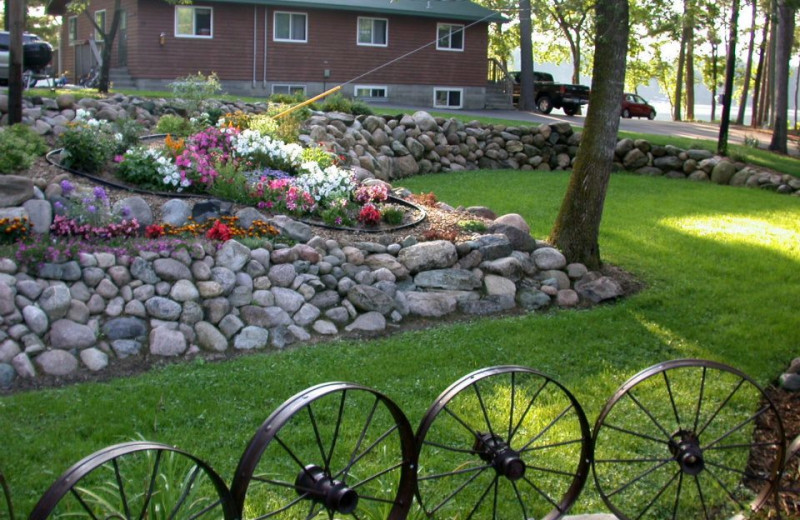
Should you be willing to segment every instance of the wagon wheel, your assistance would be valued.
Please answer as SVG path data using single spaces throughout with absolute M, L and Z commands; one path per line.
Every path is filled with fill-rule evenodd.
M 42 496 L 30 515 L 30 520 L 78 516 L 94 519 L 191 519 L 208 518 L 234 520 L 235 512 L 228 488 L 220 477 L 208 464 L 188 453 L 167 445 L 143 441 L 118 444 L 102 449 L 79 461 L 58 478 Z
M 578 497 L 587 478 L 591 454 L 590 429 L 581 406 L 566 388 L 546 375 L 529 368 L 517 366 L 498 366 L 481 369 L 458 380 L 443 392 L 424 415 L 416 435 L 419 452 L 418 500 L 427 516 L 441 518 L 530 518 L 555 519 L 565 513 Z
M 601 411 L 594 428 L 594 452 L 593 469 L 597 488 L 606 504 L 621 520 L 645 518 L 693 518 L 704 519 L 729 518 L 735 514 L 757 509 L 766 501 L 778 479 L 783 461 L 785 442 L 783 428 L 776 408 L 762 389 L 744 373 L 723 364 L 704 360 L 685 359 L 655 365 L 634 376 L 622 385 Z M 752 436 L 757 424 L 772 424 L 757 437 Z
M 776 488 L 774 495 L 774 509 L 778 519 L 782 519 L 782 513 L 786 513 L 788 518 L 795 518 L 800 510 L 800 504 L 798 504 L 796 498 L 800 491 L 800 487 L 796 484 L 792 485 L 799 471 L 798 466 L 800 463 L 800 436 L 796 436 L 786 450 L 784 462 L 781 474 L 781 479 Z
M 232 485 L 232 494 L 241 518 L 356 518 L 405 519 L 411 505 L 415 484 L 416 450 L 410 425 L 401 410 L 385 396 L 369 388 L 343 382 L 330 382 L 309 388 L 287 400 L 266 419 L 250 442 L 239 462 Z

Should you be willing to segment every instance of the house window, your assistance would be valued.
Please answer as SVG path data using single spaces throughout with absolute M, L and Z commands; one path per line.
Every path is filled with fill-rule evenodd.
M 181 6 L 175 6 L 175 33 L 176 37 L 192 38 L 213 38 L 213 9 L 209 7 Z
M 354 88 L 354 95 L 358 98 L 367 98 L 371 100 L 387 100 L 387 86 L 357 85 Z
M 462 108 L 463 89 L 434 88 L 434 108 Z
M 273 84 L 271 90 L 272 94 L 284 94 L 293 95 L 300 94 L 305 96 L 305 85 L 277 84 Z
M 74 45 L 77 39 L 77 16 L 72 16 L 68 18 L 68 41 L 70 45 Z
M 106 29 L 105 21 L 106 21 L 106 10 L 100 10 L 94 12 L 94 20 L 96 25 L 100 29 L 95 28 L 94 35 L 94 39 L 99 42 L 103 41 L 102 33 L 104 33 Z
M 464 25 L 445 24 L 441 24 L 437 24 L 437 50 L 464 51 Z
M 307 42 L 307 15 L 302 13 L 274 12 L 274 34 L 273 39 L 276 41 L 299 42 Z
M 387 46 L 388 42 L 388 19 L 383 19 L 358 17 L 358 45 L 369 46 Z

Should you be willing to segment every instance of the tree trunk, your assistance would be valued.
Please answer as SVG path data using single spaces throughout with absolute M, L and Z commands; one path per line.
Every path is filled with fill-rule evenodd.
M 531 11 L 531 5 L 530 0 L 520 0 L 520 57 L 521 61 L 520 68 L 520 90 L 519 109 L 527 111 L 533 110 L 535 106 L 535 99 L 533 69 L 532 38 Z
M 762 104 L 761 101 L 762 91 L 763 93 L 762 85 L 764 82 L 764 66 L 766 59 L 766 43 L 768 35 L 768 30 L 769 24 L 766 19 L 765 14 L 765 23 L 762 32 L 762 38 L 759 47 L 759 59 L 756 70 L 752 107 L 751 125 L 754 129 L 760 127 L 762 120 L 760 116 Z
M 583 135 L 567 191 L 550 236 L 551 242 L 562 251 L 571 262 L 581 262 L 591 269 L 597 269 L 601 264 L 598 238 L 604 203 L 612 166 L 619 125 L 619 102 L 624 90 L 629 25 L 628 0 L 604 0 L 596 4 L 596 34 L 592 86 L 592 103 L 586 118 Z
M 716 40 L 711 44 L 712 60 L 712 68 L 711 111 L 711 120 L 712 122 L 716 120 L 716 109 L 717 87 L 718 79 L 717 75 L 718 55 L 718 47 Z
M 686 42 L 682 39 L 681 41 L 678 62 L 678 66 L 675 91 L 675 100 L 673 118 L 674 121 L 682 121 L 682 107 L 683 89 Z
M 580 84 L 580 75 L 581 53 L 580 44 L 581 46 L 581 41 L 580 34 L 578 34 L 575 39 L 573 50 L 573 56 L 572 60 L 573 64 L 572 83 L 575 84 Z
M 777 22 L 778 14 L 775 10 L 775 2 L 771 2 L 773 5 L 771 20 L 770 38 L 768 43 L 769 47 L 769 52 L 767 56 L 767 86 L 764 90 L 766 97 L 764 105 L 764 116 L 763 121 L 769 125 L 772 121 L 775 107 L 774 106 L 775 99 L 774 92 L 776 85 L 776 60 L 775 60 L 777 41 Z
M 744 118 L 751 79 L 753 51 L 755 42 L 755 38 L 757 14 L 757 0 L 752 0 L 752 13 L 751 11 L 752 20 L 745 71 L 742 93 L 740 98 L 738 114 L 736 120 L 736 125 L 744 125 Z
M 727 145 L 734 77 L 735 73 L 735 59 L 736 39 L 738 28 L 738 22 L 739 0 L 733 0 L 731 10 L 730 29 L 726 61 L 726 72 L 723 98 L 723 102 L 717 151 L 720 155 L 726 155 L 727 151 Z
M 686 67 L 685 74 L 686 80 L 685 84 L 686 102 L 686 107 L 685 112 L 687 120 L 691 121 L 695 119 L 694 108 L 695 101 L 694 90 L 695 81 L 694 66 L 694 24 L 693 17 L 690 17 L 688 25 L 687 47 L 686 56 Z
M 773 132 L 769 150 L 787 154 L 787 146 L 789 71 L 789 65 L 790 55 L 793 43 L 795 12 L 787 0 L 778 0 L 778 25 L 776 35 L 776 54 L 775 58 L 776 68 L 776 79 L 775 108 L 773 112 Z
M 11 3 L 8 12 L 8 21 L 10 30 L 8 76 L 8 126 L 22 122 L 22 104 L 23 84 L 22 80 L 23 66 L 23 43 L 25 0 L 17 0 Z
M 794 101 L 794 122 L 793 129 L 798 131 L 798 106 L 800 86 L 800 59 L 798 61 L 798 66 L 796 69 L 796 73 L 795 80 L 796 78 Z M 798 58 L 800 58 L 799 54 Z

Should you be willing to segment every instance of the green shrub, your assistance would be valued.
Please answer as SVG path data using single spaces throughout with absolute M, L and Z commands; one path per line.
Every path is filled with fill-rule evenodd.
M 245 176 L 242 172 L 238 171 L 236 166 L 232 163 L 217 165 L 216 168 L 218 174 L 213 183 L 209 189 L 210 194 L 221 199 L 247 204 L 249 204 L 253 202 L 246 189 L 247 181 Z
M 181 184 L 180 175 L 176 166 L 173 162 L 167 160 L 161 151 L 154 148 L 144 146 L 134 148 L 125 153 L 122 161 L 119 165 L 116 172 L 119 177 L 128 182 L 149 190 L 175 190 L 179 191 L 186 186 Z
M 0 173 L 9 173 L 29 168 L 38 156 L 43 155 L 47 150 L 47 146 L 43 138 L 28 126 L 23 124 L 16 124 L 0 132 Z
M 339 93 L 338 93 L 325 97 L 323 102 L 319 106 L 319 110 L 326 112 L 332 112 L 332 111 L 348 113 L 352 113 L 353 101 L 345 97 Z
M 398 225 L 402 223 L 404 218 L 405 212 L 401 209 L 397 207 L 391 206 L 387 206 L 382 209 L 381 214 L 382 220 L 388 224 L 393 225 Z
M 357 100 L 352 102 L 352 108 L 350 113 L 353 115 L 373 115 L 374 113 L 370 106 L 366 103 L 359 100 Z
M 133 119 L 126 118 L 118 120 L 115 122 L 120 138 L 116 139 L 116 148 L 115 152 L 120 154 L 125 152 L 127 150 L 138 145 L 140 141 L 140 137 L 144 131 L 144 127 L 140 123 Z
M 96 173 L 102 170 L 105 165 L 111 158 L 116 148 L 116 144 L 110 126 L 107 122 L 92 119 L 87 122 L 80 122 L 70 125 L 64 133 L 59 137 L 59 143 L 62 148 L 61 162 L 62 166 L 89 173 Z
M 310 146 L 302 150 L 301 155 L 303 162 L 314 162 L 318 163 L 320 168 L 324 170 L 335 163 L 335 156 L 320 146 Z
M 197 114 L 205 106 L 205 100 L 213 97 L 221 92 L 221 85 L 217 76 L 214 72 L 206 76 L 199 72 L 196 74 L 187 76 L 180 78 L 169 84 L 174 96 L 182 101 L 183 106 L 189 114 Z
M 194 133 L 194 128 L 191 122 L 187 119 L 177 115 L 167 114 L 161 117 L 158 122 L 156 128 L 157 133 L 169 134 L 178 137 L 187 137 Z
M 487 227 L 486 223 L 480 220 L 463 220 L 458 222 L 458 226 L 462 229 L 467 232 L 475 232 L 482 233 L 486 231 Z
M 247 124 L 247 128 L 268 136 L 277 137 L 280 126 L 279 121 L 266 114 L 262 114 L 251 117 Z

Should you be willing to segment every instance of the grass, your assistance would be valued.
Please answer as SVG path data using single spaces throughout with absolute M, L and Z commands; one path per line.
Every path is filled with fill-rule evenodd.
M 620 302 L 586 311 L 560 311 L 497 319 L 476 319 L 369 341 L 346 340 L 290 350 L 252 355 L 221 363 L 166 364 L 136 377 L 20 393 L 0 398 L 0 438 L 4 439 L 0 466 L 11 486 L 16 508 L 25 517 L 48 485 L 73 462 L 107 445 L 137 437 L 177 445 L 208 461 L 229 482 L 242 452 L 259 425 L 283 400 L 307 387 L 325 381 L 351 381 L 378 389 L 399 404 L 415 428 L 433 399 L 450 383 L 478 368 L 501 364 L 517 364 L 533 367 L 554 377 L 576 395 L 592 424 L 603 405 L 624 380 L 645 367 L 664 360 L 688 357 L 708 358 L 732 364 L 765 385 L 771 382 L 797 353 L 800 337 L 796 314 L 800 293 L 800 200 L 761 191 L 615 174 L 610 183 L 600 240 L 603 259 L 635 274 L 648 286 L 645 290 Z M 553 224 L 569 175 L 558 172 L 479 171 L 404 179 L 404 184 L 416 192 L 433 192 L 452 205 L 486 205 L 499 213 L 522 213 L 537 238 L 545 237 Z M 589 481 L 574 510 L 586 512 L 606 510 Z

